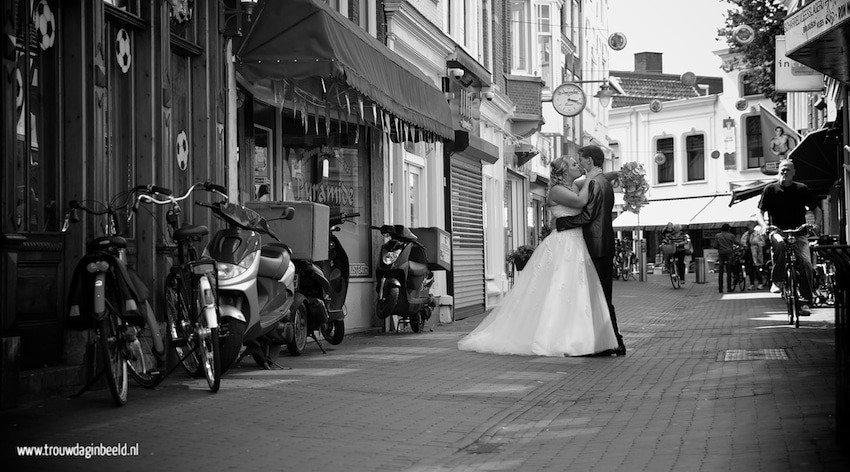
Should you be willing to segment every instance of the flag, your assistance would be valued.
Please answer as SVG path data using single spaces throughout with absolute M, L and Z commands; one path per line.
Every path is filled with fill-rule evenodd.
M 762 139 L 762 148 L 766 166 L 769 163 L 775 163 L 787 157 L 791 150 L 799 144 L 801 140 L 801 136 L 786 123 L 769 110 L 765 108 L 760 103 L 760 119 Z

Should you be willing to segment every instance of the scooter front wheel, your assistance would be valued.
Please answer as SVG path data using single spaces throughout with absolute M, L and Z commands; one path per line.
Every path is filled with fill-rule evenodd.
M 321 330 L 322 337 L 332 345 L 337 345 L 341 343 L 343 339 L 345 329 L 344 320 L 334 320 L 324 325 Z
M 230 368 L 237 358 L 241 350 L 243 341 L 243 337 L 247 326 L 245 322 L 229 317 L 225 317 L 220 322 L 219 331 L 220 353 L 220 367 L 222 376 Z
M 393 314 L 398 304 L 400 293 L 399 287 L 395 286 L 389 286 L 384 289 L 383 297 L 378 300 L 377 305 L 377 316 L 382 319 L 385 319 Z
M 293 331 L 293 340 L 287 343 L 287 349 L 291 356 L 299 356 L 306 348 L 308 334 L 306 321 L 307 317 L 307 310 L 305 301 L 301 301 L 298 305 L 291 308 L 291 315 Z

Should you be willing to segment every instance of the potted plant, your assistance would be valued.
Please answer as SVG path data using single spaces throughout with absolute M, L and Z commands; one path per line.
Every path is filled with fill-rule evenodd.
M 522 245 L 511 251 L 507 254 L 506 259 L 507 263 L 513 264 L 517 271 L 523 270 L 535 249 L 529 245 Z

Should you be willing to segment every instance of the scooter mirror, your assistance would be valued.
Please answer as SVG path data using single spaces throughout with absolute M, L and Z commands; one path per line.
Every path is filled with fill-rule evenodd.
M 295 209 L 292 207 L 286 207 L 282 215 L 282 219 L 289 220 L 290 220 L 294 217 L 295 213 Z
M 330 228 L 331 233 L 332 232 L 337 232 L 341 230 L 340 226 L 334 226 Z

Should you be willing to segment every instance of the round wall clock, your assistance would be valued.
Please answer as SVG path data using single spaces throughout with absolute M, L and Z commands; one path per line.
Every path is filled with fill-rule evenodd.
M 577 84 L 570 82 L 566 82 L 557 87 L 552 94 L 552 102 L 555 109 L 558 113 L 564 116 L 571 117 L 580 114 L 585 107 L 587 98 L 582 88 Z

